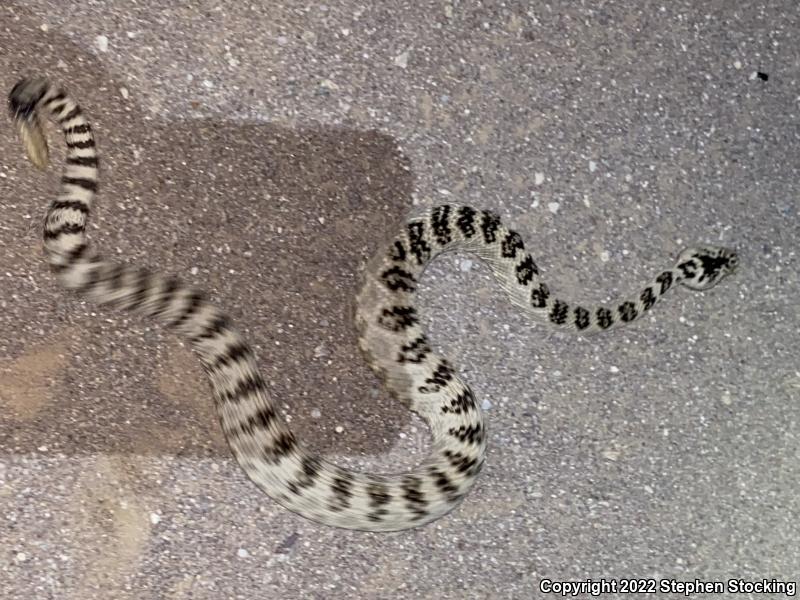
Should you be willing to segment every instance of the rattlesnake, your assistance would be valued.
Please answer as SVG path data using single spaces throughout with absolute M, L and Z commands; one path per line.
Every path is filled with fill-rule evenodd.
M 460 205 L 440 205 L 408 221 L 384 251 L 369 263 L 357 301 L 356 322 L 362 351 L 396 397 L 405 402 L 429 424 L 433 439 L 430 453 L 410 474 L 376 475 L 349 472 L 307 452 L 287 427 L 257 368 L 256 356 L 228 318 L 201 293 L 170 277 L 135 266 L 106 262 L 86 242 L 85 227 L 98 182 L 98 159 L 91 128 L 78 105 L 60 88 L 39 77 L 22 79 L 9 94 L 10 111 L 32 163 L 43 169 L 49 160 L 40 111 L 46 111 L 61 126 L 68 150 L 59 194 L 48 209 L 44 225 L 44 246 L 47 259 L 62 285 L 94 301 L 135 311 L 155 318 L 185 338 L 199 357 L 212 386 L 222 430 L 236 459 L 256 485 L 283 506 L 303 516 L 333 526 L 374 531 L 401 530 L 433 521 L 457 506 L 471 488 L 484 462 L 486 435 L 482 413 L 470 388 L 461 380 L 450 363 L 433 352 L 414 305 L 417 284 L 426 265 L 443 251 L 465 250 L 483 258 L 512 302 L 537 321 L 577 332 L 608 331 L 641 317 L 675 284 L 705 291 L 735 269 L 738 258 L 730 249 L 706 246 L 687 249 L 636 296 L 608 307 L 586 308 L 554 296 L 540 277 L 538 269 L 519 234 L 504 227 L 495 213 Z

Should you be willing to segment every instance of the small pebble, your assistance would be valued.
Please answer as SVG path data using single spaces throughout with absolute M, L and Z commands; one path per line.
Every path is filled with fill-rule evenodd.
M 108 49 L 108 40 L 107 36 L 103 35 L 98 35 L 95 40 L 95 43 L 98 49 L 102 52 L 106 52 Z
M 409 51 L 405 51 L 394 58 L 394 64 L 399 67 L 404 69 L 407 67 L 409 56 Z
M 560 207 L 559 203 L 555 202 L 551 202 L 549 203 L 548 204 L 548 209 L 551 213 L 556 214 L 558 211 Z
M 609 369 L 610 372 L 613 373 L 617 373 L 619 372 L 619 368 L 615 366 L 611 366 Z
M 344 429 L 342 426 L 336 426 L 335 428 L 335 432 L 340 434 L 343 433 Z
M 161 521 L 161 516 L 154 512 L 150 512 L 150 520 L 151 524 L 156 525 Z
M 474 264 L 472 260 L 468 259 L 462 259 L 460 263 L 460 270 L 463 272 L 469 272 L 472 268 L 473 264 Z
M 339 85 L 330 79 L 323 79 L 320 83 L 320 87 L 328 90 L 335 91 L 339 89 Z
M 544 174 L 540 172 L 536 172 L 534 176 L 534 182 L 536 186 L 540 185 L 544 182 L 545 178 Z
M 237 556 L 240 558 L 246 558 L 250 556 L 249 552 L 247 550 L 243 548 L 239 548 L 237 551 Z

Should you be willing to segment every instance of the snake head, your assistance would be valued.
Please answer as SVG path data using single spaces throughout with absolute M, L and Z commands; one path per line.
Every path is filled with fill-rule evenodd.
M 36 113 L 37 105 L 47 91 L 49 85 L 46 78 L 42 77 L 32 77 L 20 80 L 12 89 L 8 97 L 8 104 L 11 115 L 15 120 L 30 120 Z
M 37 168 L 45 169 L 49 160 L 49 152 L 43 126 L 38 110 L 39 104 L 49 89 L 49 82 L 43 77 L 24 78 L 14 86 L 8 96 L 8 103 L 9 111 L 13 120 L 28 157 Z
M 691 289 L 701 291 L 711 288 L 728 275 L 734 272 L 739 262 L 737 253 L 733 250 L 728 248 L 712 246 L 701 246 L 686 249 L 679 255 L 677 267 L 681 284 Z

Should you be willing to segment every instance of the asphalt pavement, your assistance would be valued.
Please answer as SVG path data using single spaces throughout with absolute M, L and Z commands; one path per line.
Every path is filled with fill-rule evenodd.
M 9 120 L 0 131 L 0 595 L 7 599 L 496 598 L 590 597 L 592 589 L 571 584 L 606 581 L 601 597 L 624 597 L 625 580 L 640 579 L 660 597 L 686 597 L 686 584 L 712 598 L 756 598 L 763 587 L 785 598 L 800 577 L 800 360 L 799 191 L 800 124 L 800 9 L 796 2 L 460 2 L 214 2 L 5 0 L 0 7 L 0 89 L 7 91 L 23 74 L 42 73 L 64 84 L 82 104 L 95 129 L 102 162 L 102 185 L 89 232 L 102 253 L 179 275 L 209 292 L 233 317 L 256 349 L 265 379 L 299 439 L 345 466 L 389 472 L 412 467 L 429 444 L 425 425 L 383 391 L 357 350 L 352 314 L 360 270 L 409 214 L 440 202 L 461 202 L 496 211 L 522 235 L 553 291 L 584 303 L 602 303 L 638 288 L 695 242 L 733 246 L 742 256 L 738 273 L 706 293 L 675 291 L 652 314 L 624 330 L 583 339 L 528 322 L 505 298 L 480 261 L 467 255 L 445 256 L 428 269 L 419 304 L 433 342 L 472 386 L 489 419 L 489 452 L 478 484 L 459 509 L 425 528 L 385 535 L 332 529 L 286 512 L 249 483 L 226 449 L 201 366 L 183 344 L 145 320 L 88 304 L 58 288 L 41 257 L 40 221 L 58 186 L 59 168 L 41 174 L 26 162 Z M 52 138 L 54 164 L 64 158 L 61 139 Z

